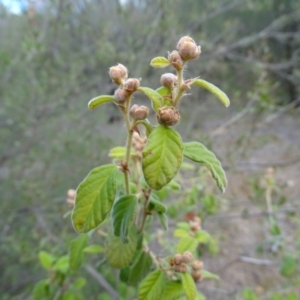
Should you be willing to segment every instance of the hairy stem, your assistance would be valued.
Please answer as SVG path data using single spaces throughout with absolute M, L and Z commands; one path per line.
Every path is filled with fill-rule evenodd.
M 183 81 L 184 81 L 183 74 L 183 70 L 184 66 L 183 68 L 177 71 L 178 85 L 177 94 L 174 101 L 174 106 L 175 108 L 178 104 L 184 93 L 184 90 L 182 89 Z
M 151 189 L 149 192 L 150 193 L 145 194 L 145 200 L 144 204 L 142 220 L 141 225 L 138 232 L 141 233 L 143 231 L 146 221 L 148 215 L 147 212 L 148 203 L 150 198 L 151 193 Z

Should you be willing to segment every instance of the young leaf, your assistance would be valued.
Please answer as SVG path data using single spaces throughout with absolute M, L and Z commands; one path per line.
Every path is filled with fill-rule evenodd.
M 69 268 L 69 259 L 68 255 L 63 255 L 65 256 L 61 256 L 56 262 L 53 267 L 54 270 L 57 271 L 62 272 L 60 273 L 66 274 Z
M 39 259 L 40 262 L 42 266 L 46 269 L 50 269 L 52 265 L 56 258 L 52 255 L 45 251 L 40 251 L 38 255 Z
M 149 136 L 147 144 L 142 153 L 143 157 L 142 166 L 145 179 L 148 185 L 155 190 L 159 190 L 169 183 L 177 173 L 180 167 L 182 161 L 183 147 L 181 137 L 176 131 L 171 128 L 162 126 L 159 126 L 153 130 Z
M 153 107 L 156 112 L 163 106 L 163 101 L 159 93 L 158 93 L 154 90 L 150 88 L 146 87 L 140 87 L 139 86 L 138 91 L 142 92 L 152 101 Z
M 216 181 L 217 185 L 222 192 L 224 192 L 227 184 L 227 181 L 225 173 L 222 167 L 220 162 L 212 152 L 208 150 L 205 146 L 198 142 L 190 142 L 188 143 L 184 143 L 184 148 L 183 155 L 187 158 L 195 162 L 199 163 L 203 163 L 210 171 L 213 177 Z
M 72 215 L 73 226 L 77 232 L 82 233 L 87 232 L 96 227 L 103 222 L 106 216 L 110 212 L 116 193 L 116 177 L 118 173 L 118 168 L 114 165 L 106 165 L 94 168 L 80 184 L 77 190 L 75 205 Z
M 142 251 L 137 259 L 133 265 L 131 269 L 130 274 L 128 279 L 128 283 L 132 285 L 135 285 L 139 283 L 149 272 L 151 268 L 152 264 L 152 260 L 149 254 L 144 251 Z
M 187 273 L 182 273 L 182 282 L 183 288 L 185 292 L 187 299 L 188 300 L 194 300 L 196 299 L 197 291 L 195 283 L 192 277 L 189 273 L 185 272 Z
M 115 101 L 115 97 L 110 95 L 102 95 L 97 97 L 96 97 L 90 100 L 88 104 L 88 106 L 91 110 L 107 102 L 111 102 Z
M 88 244 L 88 235 L 86 234 L 82 234 L 80 235 L 71 241 L 70 250 L 69 260 L 69 264 L 71 269 L 76 270 L 81 266 L 84 254 L 83 250 Z
M 200 230 L 196 232 L 194 238 L 199 242 L 197 243 L 201 243 L 205 244 L 211 241 L 211 237 L 208 232 L 207 232 L 203 230 Z
M 171 281 L 167 283 L 163 294 L 161 298 L 161 299 L 174 300 L 179 300 L 177 299 L 184 295 L 184 291 L 183 286 L 181 281 Z
M 111 149 L 108 155 L 110 157 L 114 159 L 120 159 L 125 157 L 126 155 L 126 148 L 124 147 L 115 147 Z M 131 148 L 130 155 L 134 155 L 136 154 L 134 150 L 132 149 Z
M 192 237 L 188 236 L 189 237 L 183 237 L 178 243 L 176 248 L 178 253 L 182 254 L 186 251 L 194 252 L 196 250 L 198 243 L 198 241 Z
M 205 270 L 201 270 L 201 271 L 203 278 L 210 279 L 214 279 L 219 280 L 219 276 L 210 272 Z
M 162 96 L 172 95 L 171 94 L 171 93 L 170 89 L 164 86 L 159 87 L 161 88 L 156 89 L 156 92 Z
M 102 246 L 98 245 L 94 244 L 96 245 L 91 245 L 84 248 L 83 251 L 83 252 L 88 253 L 94 254 L 99 253 L 105 252 L 104 251 L 104 250 Z
M 160 270 L 158 269 L 148 275 L 142 282 L 140 285 L 138 293 L 138 299 L 141 300 L 147 300 L 162 299 L 161 296 L 164 290 L 165 286 L 165 278 L 164 273 Z
M 165 213 L 167 210 L 166 206 L 162 203 L 161 202 L 155 194 L 151 194 L 149 204 L 149 209 L 151 210 L 155 210 L 157 212 L 161 213 Z
M 105 252 L 108 263 L 113 267 L 119 269 L 123 268 L 129 265 L 135 253 L 137 244 L 137 235 L 135 227 L 131 227 L 128 234 L 129 242 L 125 245 L 120 238 L 121 237 L 115 237 L 115 236 L 110 238 L 106 246 Z
M 158 217 L 162 226 L 164 229 L 165 230 L 167 231 L 168 229 L 168 221 L 167 217 L 165 213 L 158 213 Z
M 174 235 L 173 233 L 174 237 L 180 238 L 185 237 L 189 237 L 189 231 L 190 229 L 187 230 L 180 228 L 176 229 L 175 228 Z
M 150 63 L 151 66 L 157 68 L 162 68 L 166 67 L 170 65 L 170 63 L 168 59 L 164 57 L 156 57 L 152 59 Z
M 226 107 L 228 107 L 230 105 L 230 101 L 226 94 L 224 92 L 214 85 L 213 84 L 201 79 L 195 79 L 194 81 L 193 79 L 192 85 L 196 84 L 197 85 L 206 89 L 213 93 L 224 105 Z
M 130 226 L 131 226 L 136 212 L 138 201 L 137 197 L 134 195 L 125 195 L 121 197 L 120 197 L 118 201 L 114 204 L 112 212 L 113 225 L 114 231 L 115 236 L 120 236 L 123 243 L 128 243 L 128 233 Z

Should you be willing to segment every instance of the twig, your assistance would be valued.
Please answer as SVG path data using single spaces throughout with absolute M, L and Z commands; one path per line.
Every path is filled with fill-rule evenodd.
M 277 266 L 278 264 L 278 263 L 273 261 L 261 259 L 251 258 L 253 257 L 240 256 L 239 259 L 240 261 L 257 265 L 273 266 Z

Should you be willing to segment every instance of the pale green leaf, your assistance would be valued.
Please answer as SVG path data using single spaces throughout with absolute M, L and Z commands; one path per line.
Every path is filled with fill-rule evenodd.
M 161 298 L 161 299 L 172 300 L 177 300 L 184 295 L 184 291 L 183 286 L 181 281 L 171 281 L 167 283 L 163 294 Z
M 192 237 L 188 236 L 189 237 L 185 237 L 181 238 L 179 242 L 178 243 L 176 248 L 178 253 L 182 254 L 186 251 L 194 252 L 196 249 L 198 245 L 198 241 Z
M 124 147 L 116 147 L 112 148 L 109 152 L 108 156 L 114 159 L 118 159 L 125 158 L 126 154 L 126 148 Z M 132 149 L 131 148 L 130 154 L 131 156 L 136 155 L 135 151 Z
M 159 87 L 161 88 L 156 89 L 156 92 L 162 96 L 166 96 L 171 95 L 171 93 L 170 89 L 164 86 Z
M 174 237 L 180 238 L 187 237 L 189 236 L 189 230 L 184 229 L 180 228 L 176 229 L 175 228 L 174 235 L 173 233 Z
M 201 271 L 203 278 L 208 279 L 214 279 L 219 280 L 219 276 L 210 272 L 205 270 L 201 270 Z
M 129 265 L 135 253 L 137 245 L 137 233 L 135 228 L 131 227 L 128 234 L 129 242 L 126 244 L 123 243 L 120 237 L 115 237 L 117 236 L 110 237 L 110 238 L 106 246 L 105 252 L 108 263 L 113 267 L 119 269 L 123 268 Z
M 146 87 L 140 87 L 139 86 L 138 91 L 142 92 L 152 101 L 153 107 L 156 112 L 163 106 L 163 100 L 159 93 L 158 93 L 154 90 L 150 88 Z
M 182 273 L 182 282 L 183 288 L 185 292 L 187 299 L 188 300 L 195 300 L 196 298 L 197 293 L 197 289 L 194 281 L 192 277 L 189 273 L 185 272 L 187 273 Z
M 151 268 L 152 264 L 152 260 L 149 254 L 143 251 L 142 251 L 135 262 L 131 268 L 130 275 L 129 273 L 128 283 L 132 285 L 138 284 L 149 272 Z
M 201 294 L 203 293 L 197 292 L 196 299 L 197 300 L 206 300 L 206 299 L 205 295 Z
M 101 253 L 105 250 L 104 249 L 102 246 L 94 244 L 95 245 L 91 245 L 83 249 L 85 250 L 82 250 L 86 253 L 96 254 L 97 253 Z
M 40 251 L 38 255 L 39 259 L 40 262 L 42 266 L 46 269 L 50 269 L 52 265 L 56 258 L 52 255 L 45 251 Z
M 83 278 L 81 277 L 79 278 L 75 281 L 73 285 L 74 285 L 75 288 L 79 289 L 83 288 L 86 284 L 86 280 Z
M 217 185 L 222 192 L 224 192 L 227 184 L 227 179 L 224 171 L 219 160 L 216 157 L 214 153 L 208 150 L 205 146 L 198 142 L 190 142 L 188 143 L 184 143 L 184 148 L 183 155 L 187 158 L 195 162 L 199 163 L 203 163 L 210 171 L 213 177 L 216 181 Z
M 190 224 L 186 222 L 179 222 L 175 224 L 177 225 L 176 226 L 179 228 L 186 230 L 188 233 L 190 230 Z
M 106 216 L 110 211 L 114 201 L 116 192 L 116 177 L 118 173 L 118 168 L 114 165 L 105 165 L 93 169 L 81 183 L 77 189 L 77 193 L 75 203 L 75 205 L 72 216 L 73 225 L 77 232 L 82 233 L 87 232 L 96 227 L 103 222 Z
M 192 85 L 196 84 L 197 85 L 208 90 L 212 93 L 223 103 L 225 107 L 228 107 L 230 105 L 230 101 L 228 97 L 224 92 L 214 85 L 213 84 L 201 79 L 195 79 L 194 81 L 193 79 Z
M 88 107 L 91 109 L 97 108 L 96 107 L 108 102 L 112 102 L 115 101 L 115 97 L 110 95 L 103 95 L 96 97 L 90 100 L 88 104 Z
M 158 269 L 151 273 L 144 279 L 140 285 L 138 293 L 138 299 L 141 300 L 147 300 L 162 299 L 161 297 L 165 287 L 165 278 L 164 273 L 160 270 Z
M 169 183 L 174 177 L 178 171 L 182 162 L 183 148 L 181 137 L 176 131 L 171 128 L 162 126 L 157 126 L 151 133 L 148 139 L 146 146 L 142 152 L 143 158 L 142 163 L 143 173 L 146 181 L 149 186 L 155 190 L 159 190 Z
M 53 267 L 53 269 L 60 272 L 64 274 L 66 274 L 69 268 L 69 256 L 67 255 L 63 255 L 65 256 L 60 257 L 56 262 Z
M 207 232 L 203 230 L 200 230 L 196 232 L 194 238 L 195 236 L 195 238 L 199 243 L 206 244 L 206 243 L 210 242 L 211 238 L 210 234 Z
M 168 59 L 164 57 L 156 57 L 152 59 L 150 63 L 151 66 L 157 68 L 162 68 L 166 67 L 170 65 L 170 63 Z
M 112 214 L 114 232 L 115 236 L 120 236 L 123 243 L 128 243 L 128 233 L 129 229 L 133 222 L 134 217 L 136 212 L 138 201 L 136 195 L 124 195 L 117 200 L 113 207 Z
M 80 235 L 71 241 L 70 250 L 69 260 L 69 264 L 71 269 L 76 270 L 81 266 L 83 259 L 84 255 L 83 251 L 86 246 L 88 245 L 88 235 L 86 234 L 82 234 Z

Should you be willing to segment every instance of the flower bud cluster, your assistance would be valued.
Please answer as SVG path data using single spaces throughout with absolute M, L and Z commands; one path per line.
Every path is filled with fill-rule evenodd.
M 124 65 L 120 64 L 113 66 L 109 69 L 109 74 L 114 83 L 118 85 L 123 85 L 128 76 L 128 72 L 126 67 Z
M 76 192 L 77 191 L 73 189 L 69 189 L 67 193 L 67 203 L 73 205 L 75 204 Z
M 190 222 L 190 235 L 193 236 L 194 236 L 197 231 L 201 230 L 201 219 L 199 217 L 195 216 Z
M 186 251 L 182 254 L 178 254 L 180 253 L 175 254 L 173 258 L 169 261 L 169 263 L 173 270 L 180 273 L 190 272 L 195 282 L 201 281 L 202 277 L 201 271 L 203 268 L 203 262 L 198 260 L 195 260 L 191 252 L 190 251 Z
M 141 159 L 142 157 L 142 151 L 146 145 L 147 139 L 146 137 L 141 137 L 135 130 L 133 133 L 132 144 L 132 146 L 136 153 L 136 156 Z
M 180 119 L 180 115 L 178 109 L 175 108 L 171 106 L 165 106 L 161 108 L 160 108 L 158 112 L 157 118 L 158 122 L 162 125 L 168 126 L 172 126 L 176 124 Z
M 135 104 L 131 107 L 130 112 L 131 117 L 135 119 L 136 120 L 143 120 L 147 118 L 149 113 L 149 108 L 144 106 L 140 106 L 136 104 Z

